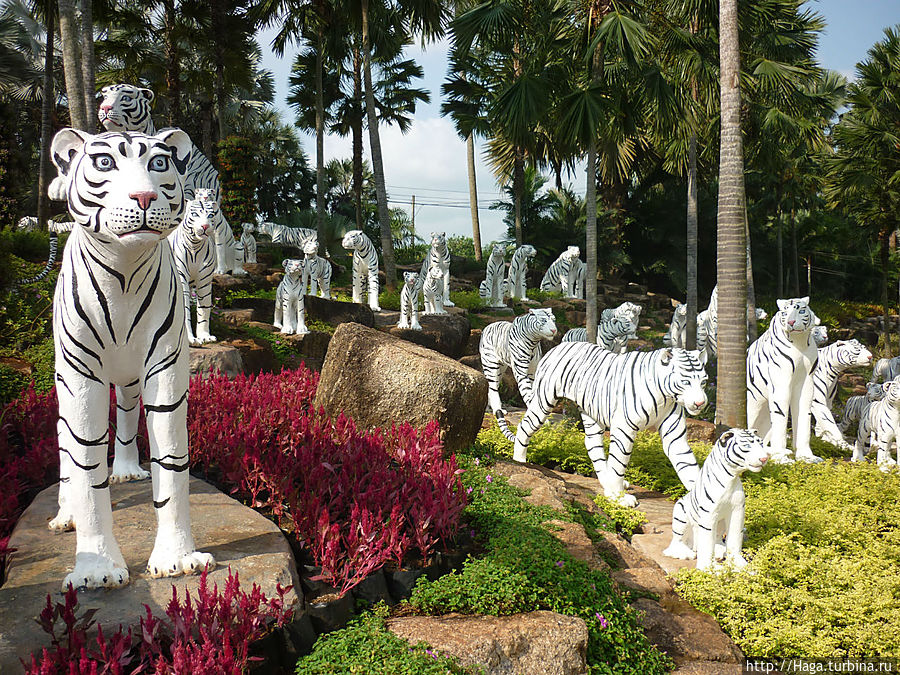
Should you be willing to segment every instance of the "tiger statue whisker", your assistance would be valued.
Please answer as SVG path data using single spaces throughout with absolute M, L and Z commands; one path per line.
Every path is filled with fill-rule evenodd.
M 156 540 L 147 565 L 151 577 L 174 576 L 215 566 L 213 556 L 196 551 L 190 524 L 188 470 L 187 405 L 189 374 L 184 307 L 167 234 L 175 228 L 185 209 L 183 182 L 193 144 L 182 130 L 169 129 L 152 136 L 139 133 L 107 133 L 92 135 L 73 129 L 62 129 L 52 140 L 51 157 L 66 185 L 68 207 L 78 223 L 67 240 L 53 302 L 53 321 L 60 458 L 59 513 L 49 524 L 51 531 L 76 526 L 75 569 L 65 577 L 62 587 L 115 587 L 129 583 L 129 572 L 113 532 L 109 485 L 112 481 L 106 462 L 109 433 L 109 387 L 116 385 L 117 415 L 115 475 L 121 443 L 134 444 L 141 399 L 148 422 L 153 500 L 158 522 Z M 136 445 L 132 460 L 137 467 Z
M 703 570 L 715 567 L 717 543 L 725 536 L 725 561 L 739 570 L 747 565 L 742 553 L 745 512 L 745 497 L 740 476 L 746 471 L 759 472 L 770 458 L 768 452 L 754 430 L 730 429 L 720 436 L 704 463 L 694 487 L 677 501 L 673 509 L 672 541 L 662 554 L 677 559 L 696 559 L 696 569 Z
M 488 398 L 491 411 L 496 417 L 501 432 L 510 440 L 516 439 L 505 421 L 506 412 L 503 408 L 499 393 L 500 378 L 507 368 L 511 368 L 523 401 L 527 404 L 532 397 L 532 383 L 537 366 L 541 358 L 541 339 L 554 339 L 557 333 L 555 318 L 550 309 L 532 309 L 527 313 L 516 317 L 512 322 L 500 321 L 488 324 L 482 331 L 479 346 L 479 353 L 483 371 L 489 387 Z
M 201 200 L 189 200 L 186 204 L 186 213 L 177 229 L 168 236 L 181 286 L 184 301 L 186 330 L 189 344 L 194 345 L 215 342 L 218 338 L 211 334 L 209 328 L 213 299 L 212 280 L 215 269 L 215 253 L 209 234 L 211 223 L 208 211 Z M 192 330 L 190 311 L 191 290 L 196 291 L 197 321 L 197 331 Z

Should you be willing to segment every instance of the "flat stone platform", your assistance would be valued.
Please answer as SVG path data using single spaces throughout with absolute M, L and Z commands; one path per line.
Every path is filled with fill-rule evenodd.
M 20 658 L 27 660 L 30 653 L 50 644 L 49 637 L 35 622 L 50 595 L 54 603 L 62 601 L 61 582 L 75 563 L 75 532 L 56 534 L 49 531 L 46 524 L 57 512 L 57 486 L 41 491 L 23 514 L 12 535 L 9 546 L 18 550 L 12 555 L 7 581 L 0 589 L 0 671 L 3 675 L 22 672 Z M 248 591 L 255 582 L 269 598 L 276 596 L 276 585 L 300 587 L 296 565 L 288 543 L 279 529 L 262 515 L 232 499 L 204 481 L 191 477 L 190 489 L 192 529 L 198 549 L 212 554 L 218 563 L 216 569 L 208 575 L 208 583 L 224 588 L 229 568 L 238 573 L 242 589 Z M 118 626 L 137 626 L 147 604 L 156 616 L 163 616 L 175 585 L 183 601 L 185 588 L 194 593 L 199 584 L 199 575 L 159 579 L 151 579 L 144 571 L 155 540 L 156 516 L 151 500 L 151 482 L 147 480 L 111 486 L 115 534 L 129 568 L 131 581 L 125 588 L 79 592 L 79 613 L 89 608 L 99 608 L 94 618 L 108 634 Z M 299 598 L 292 589 L 285 600 L 297 602 Z

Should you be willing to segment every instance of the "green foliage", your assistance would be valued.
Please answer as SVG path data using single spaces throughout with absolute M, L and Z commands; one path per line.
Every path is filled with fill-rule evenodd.
M 388 630 L 383 615 L 383 608 L 376 607 L 375 613 L 368 614 L 350 622 L 345 628 L 323 635 L 316 643 L 311 654 L 300 658 L 295 671 L 297 675 L 317 675 L 353 673 L 390 673 L 400 675 L 437 675 L 473 673 L 478 671 L 463 669 L 452 659 L 434 652 L 423 642 L 414 647 Z
M 844 656 L 900 657 L 900 475 L 882 473 L 874 465 L 828 462 L 766 467 L 760 475 L 744 475 L 747 535 L 744 554 L 751 559 L 751 574 L 733 572 L 720 575 L 685 570 L 677 574 L 678 591 L 695 606 L 712 614 L 746 653 L 763 656 L 839 657 Z
M 247 139 L 236 136 L 230 136 L 218 143 L 218 161 L 222 190 L 221 208 L 224 215 L 232 227 L 238 227 L 245 222 L 256 222 L 256 197 L 257 177 L 254 171 L 255 155 L 253 146 Z
M 613 521 L 619 530 L 625 535 L 630 537 L 641 525 L 647 521 L 646 515 L 642 512 L 636 509 L 623 506 L 601 494 L 594 496 L 594 501 Z
M 572 520 L 572 515 L 543 506 L 535 506 L 521 499 L 523 492 L 508 485 L 505 478 L 494 473 L 487 459 L 458 454 L 458 460 L 464 469 L 463 481 L 470 493 L 470 502 L 466 512 L 486 552 L 480 559 L 469 558 L 461 571 L 431 582 L 426 579 L 419 579 L 408 604 L 419 611 L 431 613 L 459 612 L 503 614 L 544 609 L 582 618 L 589 627 L 588 658 L 591 673 L 636 673 L 647 674 L 668 672 L 669 660 L 651 645 L 641 630 L 635 614 L 614 587 L 607 573 L 589 568 L 586 564 L 571 557 L 561 542 L 553 536 L 549 520 Z
M 484 301 L 479 295 L 477 290 L 471 291 L 451 291 L 450 296 L 451 301 L 458 307 L 471 311 L 482 309 L 485 306 Z
M 23 286 L 10 286 L 0 290 L 0 344 L 20 352 L 28 347 L 41 341 L 50 334 L 52 301 L 53 291 L 58 274 L 57 270 L 52 270 L 48 277 L 36 283 Z M 28 263 L 15 256 L 9 258 L 12 279 L 20 279 L 36 274 L 45 266 L 37 263 Z
M 400 309 L 400 293 L 403 286 L 399 285 L 393 290 L 385 288 L 379 294 L 379 304 L 382 309 L 388 310 L 399 311 Z
M 288 365 L 300 355 L 295 348 L 293 342 L 280 333 L 274 333 L 257 326 L 242 326 L 241 330 L 251 337 L 261 339 L 269 342 L 280 366 Z
M 449 252 L 452 256 L 474 259 L 475 253 L 474 240 L 470 237 L 459 235 L 452 235 L 447 238 L 447 245 Z
M 5 364 L 0 364 L 0 407 L 6 406 L 10 402 L 18 397 L 22 391 L 28 384 L 28 379 L 21 373 L 10 367 Z

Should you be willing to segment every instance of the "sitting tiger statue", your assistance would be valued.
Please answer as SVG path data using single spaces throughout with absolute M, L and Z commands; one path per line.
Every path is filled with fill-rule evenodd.
M 305 323 L 305 305 L 304 300 L 305 290 L 303 282 L 304 268 L 304 261 L 299 259 L 285 259 L 282 263 L 284 271 L 284 277 L 276 289 L 273 324 L 284 334 L 296 334 L 300 335 L 310 333 Z
M 479 285 L 479 295 L 486 303 L 488 308 L 501 308 L 506 306 L 504 300 L 506 295 L 505 266 L 505 247 L 501 244 L 494 244 L 487 263 L 485 280 Z
M 418 274 L 414 272 L 403 272 L 404 281 L 401 292 L 400 299 L 400 317 L 397 326 L 397 328 L 421 331 L 422 327 L 419 322 L 418 317 L 418 294 L 416 290 L 418 282 Z
M 427 272 L 422 289 L 423 299 L 423 313 L 426 315 L 443 315 L 449 313 L 444 309 L 443 302 L 443 284 L 444 274 L 442 268 L 436 264 L 430 267 Z
M 63 587 L 115 587 L 129 583 L 129 572 L 113 532 L 107 456 L 109 440 L 109 387 L 115 384 L 117 400 L 116 455 L 112 474 L 128 478 L 128 470 L 139 470 L 135 441 L 141 398 L 148 421 L 154 506 L 158 520 L 157 538 L 147 566 L 152 577 L 174 576 L 215 566 L 212 555 L 197 552 L 191 532 L 188 489 L 187 401 L 189 374 L 184 307 L 167 234 L 175 228 L 185 209 L 183 183 L 193 145 L 186 133 L 172 128 L 151 136 L 141 133 L 107 133 L 92 135 L 73 129 L 62 129 L 53 139 L 50 155 L 66 186 L 68 208 L 78 223 L 67 240 L 53 302 L 56 392 L 59 406 L 58 440 L 60 451 L 59 515 L 48 523 L 52 530 L 76 528 L 75 568 L 64 578 Z M 120 450 L 135 449 L 128 467 L 120 465 Z
M 670 347 L 684 348 L 686 345 L 686 326 L 687 304 L 678 302 L 673 313 L 673 317 L 667 332 L 663 338 L 663 344 Z
M 312 296 L 318 295 L 323 298 L 330 299 L 330 286 L 332 275 L 332 268 L 329 261 L 318 256 L 319 245 L 317 238 L 308 240 L 303 247 L 304 257 L 303 284 L 304 289 L 308 288 L 308 294 Z
M 503 408 L 499 393 L 500 378 L 507 368 L 511 368 L 523 401 L 527 404 L 531 397 L 533 377 L 541 356 L 540 339 L 553 339 L 557 332 L 555 317 L 550 309 L 531 309 L 528 313 L 517 317 L 512 322 L 500 321 L 489 324 L 483 329 L 479 345 L 480 358 L 484 374 L 489 386 L 488 399 L 492 413 L 496 416 L 499 428 L 510 441 L 515 439 L 505 420 L 506 412 Z
M 872 353 L 856 339 L 846 341 L 842 340 L 818 349 L 818 359 L 812 373 L 813 385 L 813 394 L 810 411 L 815 423 L 814 432 L 815 436 L 845 449 L 850 449 L 833 416 L 832 408 L 837 390 L 838 380 L 841 373 L 855 367 L 870 366 L 872 361 Z
M 676 349 L 614 354 L 594 344 L 582 342 L 565 342 L 550 350 L 539 362 L 535 373 L 530 402 L 516 433 L 513 459 L 524 463 L 530 438 L 551 412 L 560 399 L 568 399 L 579 407 L 585 430 L 585 445 L 597 476 L 606 496 L 625 506 L 637 505 L 636 497 L 625 492 L 624 474 L 630 459 L 636 431 L 647 428 L 658 428 L 663 449 L 686 488 L 692 489 L 699 473 L 695 457 L 687 442 L 684 413 L 697 414 L 708 404 L 705 388 L 707 378 L 700 352 Z M 603 432 L 610 429 L 609 457 L 605 454 Z
M 379 299 L 378 260 L 377 253 L 371 240 L 362 230 L 352 230 L 344 235 L 342 242 L 342 247 L 352 252 L 352 291 L 354 303 L 362 303 L 363 289 L 366 284 L 369 306 L 373 312 L 380 312 Z
M 441 307 L 451 307 L 455 305 L 450 298 L 450 265 L 451 259 L 444 232 L 432 232 L 429 250 L 421 266 L 419 274 L 419 287 L 424 288 L 427 276 L 431 273 L 431 269 L 436 266 L 442 271 L 441 286 L 442 290 Z
M 211 225 L 208 212 L 201 200 L 189 200 L 186 205 L 186 214 L 177 229 L 168 237 L 172 249 L 176 271 L 178 275 L 184 300 L 186 330 L 189 344 L 197 345 L 216 341 L 216 337 L 210 333 L 209 324 L 213 300 L 212 279 L 215 269 L 215 254 L 208 234 Z M 197 320 L 197 331 L 192 330 L 190 311 L 191 290 L 196 292 Z
M 713 567 L 717 543 L 725 536 L 725 561 L 738 569 L 745 567 L 747 562 L 742 555 L 745 502 L 741 476 L 745 471 L 759 472 L 769 459 L 768 452 L 754 430 L 732 429 L 725 432 L 717 441 L 701 468 L 699 477 L 693 488 L 677 501 L 673 509 L 672 540 L 668 548 L 662 552 L 666 556 L 679 559 L 696 559 L 696 569 L 703 570 Z
M 506 285 L 506 289 L 509 296 L 514 300 L 518 300 L 524 302 L 531 302 L 527 297 L 527 269 L 528 259 L 536 257 L 536 250 L 532 245 L 524 244 L 517 248 L 512 257 L 509 267 Z
M 253 234 L 255 227 L 252 223 L 242 223 L 242 232 L 240 242 L 243 248 L 244 254 L 243 262 L 250 264 L 257 264 L 257 254 L 258 246 L 255 238 Z

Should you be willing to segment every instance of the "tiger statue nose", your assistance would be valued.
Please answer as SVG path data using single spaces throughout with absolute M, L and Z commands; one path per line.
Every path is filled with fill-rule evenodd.
M 107 113 L 112 109 L 112 105 L 103 104 L 101 105 L 100 106 L 100 111 L 106 112 Z
M 145 211 L 149 208 L 151 202 L 158 198 L 158 194 L 154 191 L 142 191 L 140 192 L 132 192 L 127 196 L 137 201 L 141 209 Z

